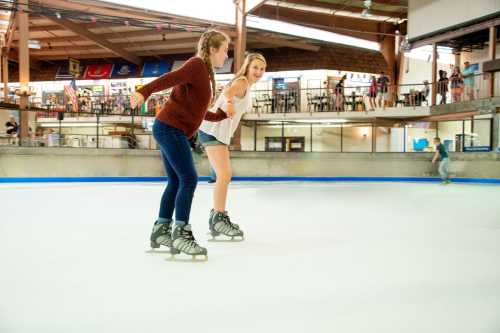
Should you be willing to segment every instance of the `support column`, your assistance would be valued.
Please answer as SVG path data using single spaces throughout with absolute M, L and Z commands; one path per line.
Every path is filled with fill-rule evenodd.
M 20 89 L 19 93 L 20 99 L 19 103 L 20 107 L 20 142 L 23 143 L 23 140 L 29 137 L 29 132 L 28 130 L 30 117 L 28 112 L 22 112 L 28 108 L 29 100 L 28 91 L 29 93 L 30 70 L 29 53 L 28 43 L 29 37 L 29 19 L 27 10 L 29 1 L 25 0 L 23 4 L 19 6 L 19 10 L 16 16 L 19 35 L 19 75 Z
M 489 60 L 495 60 L 496 58 L 496 45 L 497 35 L 496 28 L 497 27 L 493 26 L 489 28 L 489 45 L 488 56 Z M 494 93 L 495 87 L 495 73 L 491 71 L 490 75 L 489 84 L 489 97 L 493 97 L 495 92 Z
M 455 66 L 460 68 L 461 64 L 461 55 L 459 54 L 455 54 L 454 61 L 455 59 Z
M 0 109 L 0 126 L 1 126 L 7 122 L 9 118 L 10 114 L 10 111 L 5 109 Z M 1 60 L 3 57 L 4 53 L 5 53 L 3 48 L 0 48 L 0 78 L 1 78 L 3 74 L 2 68 L 2 64 Z
M 235 0 L 236 18 L 236 27 L 237 37 L 234 50 L 234 70 L 235 74 L 238 71 L 242 64 L 245 56 L 246 48 L 246 0 Z
M 437 87 L 437 59 L 438 55 L 437 50 L 437 44 L 433 42 L 432 47 L 432 77 L 431 81 L 432 87 L 432 97 L 431 102 L 432 106 L 436 105 Z
M 396 42 L 394 36 L 384 36 L 381 45 L 381 52 L 385 59 L 387 64 L 387 69 L 391 82 L 390 81 L 391 87 L 389 93 L 389 103 L 392 103 L 393 99 L 394 93 L 396 93 L 395 89 L 395 85 L 397 84 L 397 76 L 396 70 L 397 72 L 396 59 Z
M 234 49 L 234 74 L 238 71 L 242 65 L 245 57 L 246 47 L 246 33 L 247 35 L 246 26 L 246 0 L 235 0 L 236 20 L 236 27 L 237 37 Z M 233 140 L 231 146 L 233 150 L 241 150 L 241 122 L 238 127 L 233 136 Z
M 4 91 L 3 101 L 8 102 L 8 89 L 9 73 L 8 60 L 8 56 L 6 53 L 6 48 L 2 48 L 1 64 L 2 68 L 2 79 Z

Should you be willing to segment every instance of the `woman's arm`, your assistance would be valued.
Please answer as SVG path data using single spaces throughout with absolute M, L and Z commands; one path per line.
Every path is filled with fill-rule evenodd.
M 227 111 L 228 117 L 232 118 L 234 114 L 234 110 L 233 99 L 234 96 L 243 97 L 248 86 L 246 77 L 241 77 L 236 80 L 232 82 L 229 88 L 225 89 L 223 93 L 227 106 Z
M 161 76 L 155 80 L 144 86 L 140 88 L 137 92 L 141 94 L 144 98 L 145 101 L 152 93 L 170 88 L 177 85 L 186 83 L 191 82 L 198 73 L 203 70 L 202 66 L 204 66 L 203 59 L 195 57 L 189 60 L 182 66 L 178 69 L 174 71 L 165 74 Z
M 215 113 L 213 112 L 208 111 L 205 115 L 204 120 L 210 121 L 213 122 L 217 122 L 225 119 L 229 117 L 228 116 L 223 110 L 219 108 Z

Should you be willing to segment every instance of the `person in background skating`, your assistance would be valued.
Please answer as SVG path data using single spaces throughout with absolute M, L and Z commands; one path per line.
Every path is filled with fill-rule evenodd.
M 156 248 L 162 245 L 169 247 L 173 255 L 181 252 L 191 255 L 207 255 L 207 250 L 199 245 L 194 238 L 189 221 L 192 201 L 198 178 L 190 148 L 189 140 L 197 130 L 203 120 L 218 121 L 227 118 L 227 114 L 220 109 L 216 113 L 208 112 L 208 108 L 215 95 L 215 76 L 213 67 L 221 67 L 227 57 L 229 38 L 226 34 L 215 30 L 209 30 L 202 34 L 198 44 L 197 55 L 191 58 L 179 69 L 164 75 L 144 86 L 131 96 L 131 108 L 140 107 L 143 103 L 152 93 L 174 87 L 170 96 L 157 116 L 153 126 L 153 135 L 160 147 L 161 154 L 168 177 L 168 184 L 162 196 L 158 220 L 154 224 L 150 240 L 152 248 Z M 173 215 L 175 209 L 175 228 L 172 233 Z
M 247 55 L 242 66 L 220 95 L 214 105 L 213 110 L 221 109 L 234 114 L 233 118 L 224 120 L 216 123 L 212 122 L 204 121 L 200 127 L 199 132 L 199 138 L 204 147 L 210 162 L 211 167 L 215 170 L 216 176 L 216 180 L 213 199 L 213 208 L 210 213 L 209 222 L 210 233 L 214 237 L 221 234 L 231 237 L 243 237 L 243 232 L 238 225 L 232 223 L 226 210 L 227 193 L 232 174 L 229 147 L 231 139 L 239 124 L 241 118 L 243 114 L 252 108 L 252 101 L 250 92 L 251 86 L 261 78 L 265 71 L 266 65 L 265 59 L 261 54 L 255 53 Z
M 434 164 L 439 160 L 440 160 L 439 167 L 439 173 L 443 184 L 447 184 L 450 183 L 449 176 L 449 161 L 448 152 L 447 152 L 445 147 L 441 142 L 440 138 L 436 137 L 435 139 L 434 137 L 434 143 L 436 146 L 436 151 L 433 157 L 432 162 Z

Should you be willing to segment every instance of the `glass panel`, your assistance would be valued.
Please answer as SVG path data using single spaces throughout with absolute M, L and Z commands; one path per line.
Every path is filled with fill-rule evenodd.
M 376 127 L 376 152 L 404 152 L 404 127 Z
M 266 124 L 258 124 L 257 133 L 257 151 L 266 151 L 266 137 L 268 144 L 268 152 L 270 149 L 274 151 L 278 150 L 282 136 L 282 127 L 281 122 L 274 122 L 276 123 L 271 122 Z
M 427 152 L 433 150 L 433 140 L 436 136 L 436 123 L 432 122 L 414 122 L 412 123 L 408 123 L 406 127 L 406 152 Z
M 490 150 L 491 142 L 490 143 L 491 135 L 491 119 L 474 119 L 476 120 L 466 122 L 467 126 L 465 128 L 465 137 L 464 148 L 467 147 L 469 151 L 473 150 L 488 151 Z M 474 147 L 474 149 L 471 148 Z
M 440 138 L 442 143 L 446 146 L 447 150 L 451 152 L 462 151 L 463 134 L 462 133 L 463 121 L 444 121 L 438 122 L 438 134 Z
M 298 123 L 294 124 L 285 124 L 285 143 L 286 151 L 307 152 L 311 152 L 310 136 L 311 138 L 311 125 L 307 123 Z
M 490 146 L 491 144 L 490 140 L 491 138 L 491 120 L 489 119 L 480 119 L 482 120 L 477 119 L 479 120 L 474 120 L 473 125 L 474 123 L 474 133 L 477 135 L 478 141 L 477 143 L 481 146 Z
M 324 124 L 313 124 L 312 149 L 315 152 L 341 152 L 341 124 L 332 124 L 326 123 Z
M 343 142 L 342 149 L 343 152 L 372 152 L 372 128 L 370 124 L 344 124 L 343 129 L 343 134 L 342 138 Z
M 255 147 L 254 137 L 255 123 L 255 122 L 246 121 L 241 123 L 241 150 L 244 151 L 254 151 Z

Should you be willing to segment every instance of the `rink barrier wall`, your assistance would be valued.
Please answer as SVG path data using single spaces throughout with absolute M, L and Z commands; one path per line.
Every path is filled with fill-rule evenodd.
M 440 183 L 441 179 L 436 177 L 248 177 L 236 176 L 232 178 L 232 182 L 326 182 L 394 182 Z M 0 177 L 0 183 L 106 183 L 113 182 L 117 183 L 138 182 L 165 182 L 169 179 L 166 177 Z M 500 184 L 500 179 L 490 178 L 450 178 L 451 182 L 458 183 L 487 184 Z M 208 181 L 210 177 L 204 176 L 200 176 L 199 181 Z

